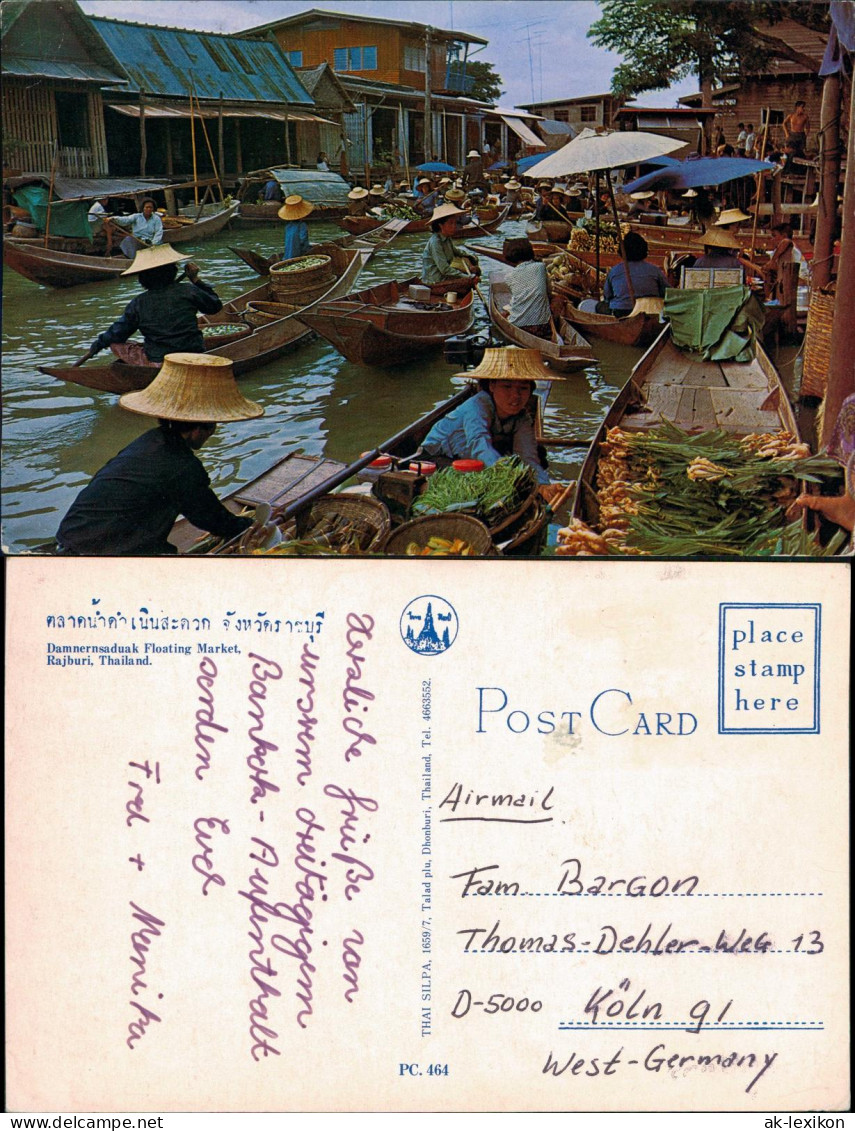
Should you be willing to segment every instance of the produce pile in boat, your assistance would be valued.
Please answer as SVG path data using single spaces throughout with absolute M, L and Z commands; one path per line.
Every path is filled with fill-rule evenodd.
M 596 236 L 597 220 L 593 218 L 582 218 L 571 233 L 567 245 L 568 250 L 576 252 L 583 252 L 594 251 L 596 247 Z M 599 220 L 600 239 L 599 244 L 601 252 L 619 254 L 620 250 L 618 242 L 616 225 L 612 222 L 606 221 Z M 621 235 L 625 236 L 630 230 L 630 224 L 621 224 Z
M 417 220 L 425 219 L 424 215 L 419 213 L 413 208 L 408 205 L 401 203 L 387 203 L 382 206 L 383 208 L 384 219 L 396 219 Z
M 462 538 L 449 539 L 438 536 L 431 536 L 424 546 L 414 540 L 408 543 L 405 549 L 405 555 L 410 556 L 473 556 L 472 547 Z
M 665 421 L 661 426 L 642 432 L 630 432 L 617 427 L 609 429 L 600 449 L 596 485 L 600 516 L 595 530 L 577 518 L 558 533 L 557 555 L 579 556 L 610 554 L 682 556 L 749 556 L 779 554 L 818 556 L 836 552 L 846 535 L 822 547 L 815 536 L 803 531 L 801 522 L 786 525 L 786 509 L 799 493 L 799 480 L 814 484 L 841 479 L 841 465 L 828 456 L 811 456 L 809 448 L 788 432 L 753 434 L 739 439 L 721 429 L 692 435 Z
M 449 467 L 432 474 L 425 490 L 413 504 L 413 515 L 423 515 L 445 513 L 467 513 L 494 527 L 520 508 L 537 488 L 536 477 L 532 468 L 515 456 L 507 456 L 480 471 L 461 472 Z

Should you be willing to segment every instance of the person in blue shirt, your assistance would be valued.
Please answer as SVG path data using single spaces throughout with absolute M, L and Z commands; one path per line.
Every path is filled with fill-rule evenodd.
M 278 216 L 285 221 L 284 242 L 284 259 L 291 259 L 308 254 L 311 246 L 305 218 L 314 210 L 314 206 L 296 194 L 287 197 L 284 204 L 278 211 Z
M 601 313 L 610 313 L 618 317 L 625 317 L 631 313 L 637 297 L 664 297 L 669 282 L 660 268 L 646 261 L 648 246 L 646 240 L 636 232 L 630 232 L 623 238 L 626 260 L 612 267 L 608 273 L 603 290 L 604 301 L 598 308 L 607 304 L 607 309 L 600 310 Z
M 548 502 L 562 492 L 562 486 L 552 483 L 539 453 L 535 427 L 535 380 L 564 380 L 545 369 L 540 351 L 511 347 L 485 350 L 484 358 L 477 368 L 456 376 L 479 380 L 480 391 L 435 424 L 425 438 L 420 452 L 444 467 L 457 459 L 477 459 L 490 467 L 505 455 L 516 455 L 534 470 L 542 497 Z

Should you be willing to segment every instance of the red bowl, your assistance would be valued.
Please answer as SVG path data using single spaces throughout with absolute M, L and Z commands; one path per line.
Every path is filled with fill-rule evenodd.
M 460 472 L 475 472 L 484 470 L 485 465 L 483 461 L 472 459 L 460 459 L 453 461 L 452 466 L 453 469 Z

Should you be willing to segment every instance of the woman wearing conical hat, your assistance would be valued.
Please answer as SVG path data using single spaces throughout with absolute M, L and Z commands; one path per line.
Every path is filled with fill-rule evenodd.
M 425 246 L 422 256 L 422 272 L 421 277 L 424 283 L 435 284 L 443 281 L 471 276 L 479 273 L 477 262 L 474 257 L 463 252 L 455 246 L 453 239 L 458 219 L 466 214 L 454 204 L 447 202 L 434 210 L 431 222 L 432 233 Z
M 297 194 L 286 197 L 285 202 L 278 212 L 279 218 L 285 221 L 285 227 L 283 241 L 283 256 L 286 260 L 309 254 L 310 245 L 308 230 L 305 218 L 314 210 L 314 206 Z
M 238 536 L 253 523 L 250 518 L 237 516 L 222 505 L 210 487 L 209 475 L 195 454 L 213 434 L 219 422 L 251 419 L 263 415 L 263 407 L 244 398 L 236 386 L 231 359 L 209 354 L 177 353 L 168 355 L 161 370 L 146 389 L 120 397 L 122 407 L 136 413 L 157 418 L 158 426 L 144 433 L 112 458 L 80 493 L 61 522 L 57 538 L 62 553 L 73 555 L 156 555 L 177 553 L 167 539 L 177 516 L 182 515 L 199 528 L 226 539 Z
M 184 273 L 189 281 L 176 281 L 177 263 L 190 260 L 190 256 L 176 252 L 169 244 L 138 250 L 132 265 L 121 273 L 126 276 L 137 275 L 145 292 L 131 300 L 118 320 L 98 336 L 89 349 L 74 365 L 81 365 L 112 344 L 125 342 L 138 330 L 143 336 L 141 361 L 161 362 L 167 353 L 179 351 L 203 352 L 206 346 L 197 321 L 197 313 L 214 314 L 222 309 L 222 303 L 213 288 L 199 278 L 199 266 L 192 261 L 186 262 Z
M 475 379 L 479 381 L 480 391 L 434 425 L 424 440 L 421 451 L 433 461 L 446 466 L 456 459 L 477 459 L 490 467 L 505 455 L 516 455 L 535 470 L 541 495 L 548 502 L 564 490 L 559 484 L 553 484 L 539 454 L 535 430 L 535 381 L 540 380 L 562 380 L 545 367 L 539 350 L 510 347 L 485 350 L 484 358 L 476 369 L 458 374 L 457 378 Z

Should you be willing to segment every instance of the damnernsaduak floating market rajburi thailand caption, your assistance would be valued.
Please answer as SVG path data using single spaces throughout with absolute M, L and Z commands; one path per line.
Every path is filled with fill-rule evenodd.
M 2 25 L 3 179 L 3 549 L 8 554 L 94 555 L 647 556 L 716 558 L 817 557 L 851 553 L 855 508 L 855 138 L 852 95 L 855 4 L 685 4 L 683 23 L 664 33 L 660 2 L 423 4 L 425 24 L 394 19 L 394 6 L 369 0 L 323 11 L 283 1 L 163 4 L 5 0 Z M 548 45 L 529 24 L 534 6 L 550 13 Z

